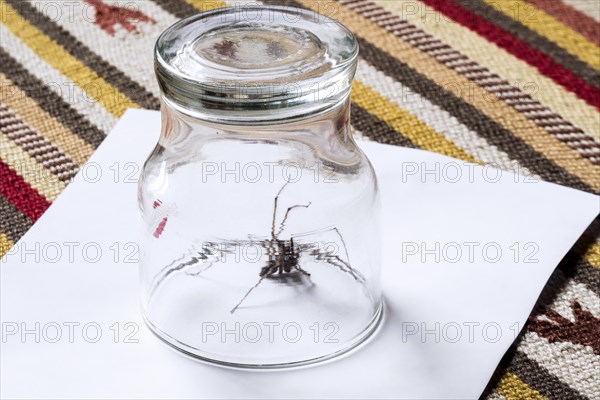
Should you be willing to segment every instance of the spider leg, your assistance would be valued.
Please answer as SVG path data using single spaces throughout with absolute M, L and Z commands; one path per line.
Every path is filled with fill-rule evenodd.
M 162 269 L 157 275 L 154 286 L 155 288 L 167 277 L 172 273 L 185 267 L 184 263 L 180 263 L 180 262 L 193 254 L 196 250 L 196 246 L 193 246 L 186 251 L 182 256 L 176 259 L 166 266 L 162 268 Z
M 339 256 L 326 253 L 322 253 L 317 250 L 313 250 L 312 254 L 317 256 L 319 259 L 324 261 L 329 264 L 338 268 L 344 272 L 349 273 L 356 280 L 364 284 L 365 280 L 363 275 L 358 271 L 350 266 L 350 264 L 339 257 Z
M 272 229 L 271 231 L 273 240 L 274 239 L 276 239 L 275 231 L 276 219 L 279 197 L 290 181 L 288 180 L 280 189 L 274 199 L 273 215 L 272 220 Z
M 289 207 L 288 207 L 283 219 L 280 225 L 278 232 L 274 235 L 276 239 L 283 231 L 285 227 L 285 223 L 287 220 L 288 216 L 291 211 L 292 210 L 296 208 L 307 208 L 311 205 L 311 201 L 306 205 L 297 205 Z
M 210 261 L 208 265 L 201 269 L 195 272 L 186 272 L 186 275 L 194 276 L 198 276 L 203 272 L 211 268 L 216 262 L 221 260 L 220 254 L 221 255 L 222 253 L 221 251 L 221 253 L 214 258 L 214 259 Z
M 205 245 L 200 252 L 196 251 L 196 247 L 192 246 L 183 256 L 175 260 L 166 266 L 157 274 L 153 284 L 150 296 L 151 297 L 158 288 L 168 277 L 174 273 L 195 265 L 200 262 L 208 259 L 209 257 L 217 255 L 217 260 L 226 250 L 215 250 Z M 213 265 L 216 260 L 212 260 L 208 266 L 201 271 L 204 271 Z M 180 262 L 184 259 L 189 258 L 186 261 Z M 191 256 L 196 253 L 198 255 Z
M 260 274 L 260 278 L 256 284 L 248 290 L 244 296 L 240 300 L 230 311 L 231 314 L 233 314 L 250 294 L 253 290 L 257 288 L 263 280 L 271 275 L 275 274 L 278 270 L 278 266 L 274 263 L 269 263 L 263 270 Z
M 192 257 L 187 261 L 183 262 L 174 267 L 169 269 L 157 279 L 154 285 L 154 289 L 155 289 L 167 278 L 172 274 L 185 268 L 194 265 L 200 261 L 202 259 L 199 257 Z
M 347 273 L 348 271 L 354 278 L 364 284 L 365 280 L 365 279 L 363 275 L 357 270 L 351 267 L 350 264 L 340 258 L 339 256 L 335 255 L 336 256 L 332 256 L 332 258 L 344 265 L 347 269 Z M 327 262 L 332 263 L 331 259 L 328 259 Z
M 257 283 L 246 292 L 246 293 L 236 305 L 229 311 L 232 315 L 241 305 L 244 301 L 250 294 L 253 290 L 257 288 L 268 275 L 266 274 L 263 276 L 261 276 Z
M 295 268 L 297 270 L 305 276 L 307 276 L 306 277 L 312 286 L 314 286 L 315 285 L 313 281 L 312 282 L 311 274 L 298 265 L 296 265 Z
M 267 252 L 269 256 L 269 262 L 275 262 L 276 256 L 276 251 L 274 243 L 277 239 L 277 235 L 275 233 L 276 220 L 278 205 L 279 197 L 290 181 L 288 179 L 285 184 L 281 187 L 274 199 L 273 213 L 272 217 L 271 236 L 271 240 L 267 242 Z
M 311 274 L 298 265 L 297 264 L 294 268 L 296 269 L 303 274 L 308 277 L 312 276 L 311 275 Z
M 333 230 L 336 232 L 340 239 L 342 243 L 343 244 L 347 262 L 350 263 L 349 255 L 345 241 L 338 228 L 337 227 L 333 227 Z
M 344 272 L 348 273 L 356 280 L 362 283 L 366 281 L 363 275 L 357 270 L 352 267 L 350 263 L 348 251 L 346 243 L 341 233 L 337 227 L 332 227 L 331 230 L 335 231 L 343 246 L 346 260 L 345 260 L 329 251 L 321 252 L 318 247 L 307 245 L 299 247 L 301 251 L 310 251 L 310 255 L 316 256 L 318 260 L 322 260 L 329 264 L 338 268 Z

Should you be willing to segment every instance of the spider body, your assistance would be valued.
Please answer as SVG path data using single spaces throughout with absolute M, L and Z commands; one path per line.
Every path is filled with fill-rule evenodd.
M 267 248 L 269 250 L 273 249 L 272 254 L 269 254 L 269 259 L 266 266 L 262 267 L 259 275 L 262 277 L 268 277 L 277 274 L 291 273 L 294 270 L 300 269 L 301 250 L 294 245 L 293 237 L 288 240 L 283 240 L 279 239 L 273 240 L 268 240 L 261 243 L 263 247 Z

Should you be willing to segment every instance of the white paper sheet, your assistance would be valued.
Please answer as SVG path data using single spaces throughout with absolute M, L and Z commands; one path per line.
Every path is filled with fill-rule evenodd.
M 76 179 L 4 259 L 0 268 L 2 337 L 0 356 L 0 393 L 3 398 L 423 398 L 478 398 L 501 358 L 522 327 L 543 286 L 562 257 L 599 212 L 599 197 L 533 179 L 476 166 L 424 151 L 360 142 L 379 175 L 383 206 L 383 280 L 387 307 L 383 327 L 372 340 L 347 356 L 315 366 L 279 371 L 252 371 L 228 369 L 200 363 L 178 354 L 151 334 L 139 314 L 137 264 L 127 257 L 135 248 L 137 213 L 134 165 L 141 165 L 157 140 L 161 123 L 158 111 L 128 110 Z

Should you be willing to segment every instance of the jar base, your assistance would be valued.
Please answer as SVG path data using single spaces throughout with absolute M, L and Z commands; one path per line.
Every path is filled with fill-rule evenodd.
M 260 363 L 246 363 L 229 361 L 217 358 L 213 356 L 208 356 L 199 349 L 192 347 L 174 338 L 160 329 L 148 319 L 146 313 L 142 310 L 143 320 L 153 334 L 157 336 L 160 340 L 179 352 L 197 361 L 219 366 L 224 367 L 244 369 L 279 369 L 305 366 L 320 363 L 334 359 L 350 353 L 357 350 L 367 343 L 370 339 L 374 338 L 381 327 L 384 316 L 384 302 L 382 300 L 372 318 L 363 331 L 354 337 L 346 346 L 331 353 L 322 355 L 317 357 L 286 362 Z

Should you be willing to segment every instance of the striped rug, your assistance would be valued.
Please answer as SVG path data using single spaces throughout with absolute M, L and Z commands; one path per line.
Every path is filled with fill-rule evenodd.
M 352 97 L 352 123 L 359 134 L 374 141 L 424 149 L 475 162 L 493 164 L 507 170 L 529 171 L 548 181 L 594 193 L 600 192 L 600 2 L 593 0 L 329 0 L 263 1 L 263 3 L 305 7 L 340 20 L 356 34 L 362 51 Z M 7 252 L 55 200 L 128 107 L 157 109 L 159 92 L 153 74 L 152 47 L 159 33 L 180 18 L 228 4 L 214 0 L 42 1 L 1 0 L 0 49 L 0 254 Z M 521 336 L 501 362 L 483 397 L 493 399 L 600 399 L 600 221 L 596 221 L 561 263 L 545 289 Z M 247 4 L 232 0 L 229 5 Z

